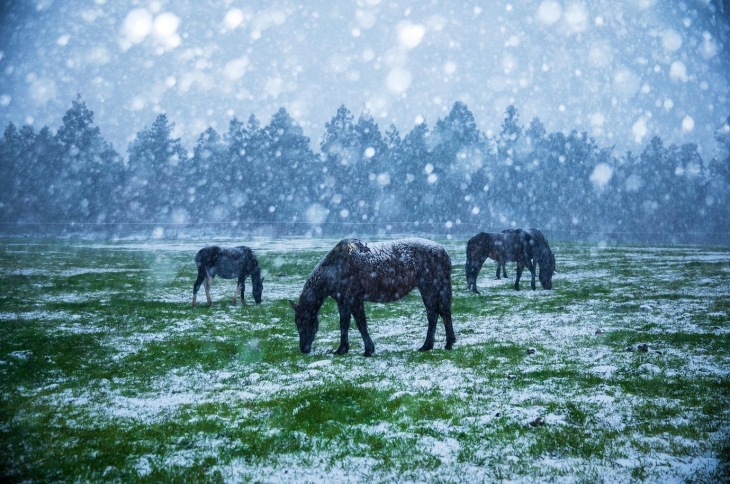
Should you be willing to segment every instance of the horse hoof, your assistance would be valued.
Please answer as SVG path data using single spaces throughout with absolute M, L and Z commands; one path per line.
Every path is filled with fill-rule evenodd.
M 348 354 L 349 348 L 345 347 L 346 348 L 341 347 L 336 350 L 335 354 L 340 355 Z M 366 356 L 368 356 L 367 354 Z
M 428 351 L 432 350 L 433 346 L 427 346 L 425 345 L 418 349 L 420 350 L 417 351 Z

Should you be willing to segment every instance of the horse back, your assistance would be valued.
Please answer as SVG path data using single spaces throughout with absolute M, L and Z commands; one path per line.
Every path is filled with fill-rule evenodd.
M 223 248 L 216 246 L 210 246 L 200 250 L 196 256 L 196 263 L 199 269 L 203 268 L 212 277 L 218 276 L 225 279 L 237 279 L 251 273 L 258 268 L 258 263 L 250 248 L 243 246 L 231 248 Z
M 526 262 L 532 259 L 533 243 L 533 239 L 529 233 L 521 229 L 507 229 L 496 235 L 495 246 L 495 250 L 502 259 L 507 262 L 517 262 L 519 261 Z
M 369 246 L 368 250 L 350 254 L 343 268 L 348 276 L 341 278 L 350 285 L 345 290 L 360 295 L 366 300 L 377 302 L 390 302 L 404 297 L 416 287 L 423 291 L 435 286 L 450 286 L 451 274 L 451 263 L 449 255 L 443 247 L 425 239 L 407 239 L 403 241 L 376 243 Z

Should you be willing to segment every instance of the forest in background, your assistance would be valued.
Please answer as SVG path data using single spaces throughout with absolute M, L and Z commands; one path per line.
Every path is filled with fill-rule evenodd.
M 117 236 L 154 231 L 168 235 L 245 233 L 266 235 L 429 234 L 466 236 L 481 231 L 495 231 L 511 227 L 537 227 L 558 238 L 700 243 L 724 243 L 730 231 L 730 118 L 714 132 L 720 156 L 703 160 L 696 144 L 668 145 L 655 135 L 640 153 L 615 153 L 614 147 L 600 147 L 586 132 L 547 132 L 537 116 L 523 126 L 516 107 L 508 106 L 499 132 L 489 136 L 479 130 L 470 109 L 459 101 L 431 127 L 424 121 L 402 136 L 393 124 L 383 132 L 370 114 L 364 111 L 357 119 L 343 104 L 326 125 L 316 153 L 304 131 L 283 107 L 264 126 L 253 114 L 244 122 L 234 117 L 224 134 L 208 127 L 190 152 L 173 134 L 175 123 L 162 113 L 129 144 L 126 158 L 105 140 L 84 100 L 78 95 L 55 134 L 46 126 L 36 131 L 33 126 L 8 124 L 0 141 L 0 232 L 7 235 L 84 233 Z

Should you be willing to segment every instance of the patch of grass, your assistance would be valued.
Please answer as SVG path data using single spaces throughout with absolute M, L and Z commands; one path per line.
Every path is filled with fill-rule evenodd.
M 340 357 L 327 352 L 337 348 L 339 325 L 336 303 L 328 299 L 320 312 L 320 328 L 312 355 L 301 355 L 288 297 L 297 297 L 305 278 L 327 250 L 267 250 L 259 259 L 266 276 L 263 305 L 248 304 L 231 307 L 232 281 L 213 284 L 214 306 L 190 307 L 196 249 L 132 248 L 124 242 L 105 244 L 48 240 L 0 244 L 0 280 L 7 289 L 0 297 L 0 481 L 216 482 L 237 480 L 289 480 L 285 470 L 315 476 L 343 473 L 363 481 L 472 482 L 476 480 L 607 482 L 663 479 L 698 455 L 718 457 L 720 466 L 701 468 L 689 482 L 720 482 L 728 476 L 728 450 L 719 437 L 730 434 L 730 383 L 727 368 L 730 346 L 725 330 L 730 312 L 730 277 L 724 265 L 693 256 L 706 253 L 714 260 L 730 257 L 730 249 L 554 244 L 559 266 L 552 291 L 531 291 L 523 275 L 522 292 L 512 290 L 513 279 L 481 288 L 481 296 L 467 292 L 461 260 L 454 268 L 452 310 L 457 338 L 453 351 L 418 352 L 426 331 L 425 311 L 417 290 L 397 303 L 365 306 L 377 353 L 371 358 L 361 357 L 362 341 L 353 321 L 350 333 L 351 353 Z M 454 259 L 463 257 L 463 240 L 446 243 Z M 624 351 L 641 343 L 649 344 L 649 352 Z M 668 456 L 666 465 L 653 465 L 655 455 Z M 439 320 L 437 346 L 443 346 L 443 326 Z M 273 297 L 268 288 L 294 296 Z M 485 268 L 483 277 L 493 277 L 493 265 Z M 617 466 L 617 458 L 633 464 Z
M 336 436 L 345 427 L 351 425 L 372 425 L 382 420 L 386 415 L 386 404 L 388 396 L 384 393 L 354 385 L 348 382 L 342 382 L 338 384 L 330 384 L 325 387 L 309 389 L 266 402 L 263 406 L 271 410 L 271 419 L 276 422 L 276 427 L 291 431 L 300 431 L 311 437 L 316 436 L 327 439 Z
M 118 374 L 113 376 L 146 377 L 164 374 L 174 368 L 194 367 L 199 366 L 204 371 L 212 371 L 220 369 L 228 365 L 239 353 L 239 348 L 247 354 L 252 352 L 244 345 L 240 345 L 230 341 L 215 341 L 207 340 L 194 336 L 184 336 L 180 335 L 163 341 L 153 341 L 148 343 L 138 351 L 124 358 L 117 367 Z

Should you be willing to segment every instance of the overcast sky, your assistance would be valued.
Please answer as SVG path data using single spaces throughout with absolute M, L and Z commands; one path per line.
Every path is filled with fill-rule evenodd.
M 188 149 L 209 125 L 224 133 L 233 115 L 245 121 L 252 112 L 266 125 L 275 111 L 284 106 L 303 127 L 317 152 L 324 125 L 343 103 L 357 116 L 366 109 L 376 118 L 382 132 L 393 122 L 403 135 L 424 119 L 431 128 L 458 100 L 466 103 L 484 132 L 498 131 L 507 105 L 515 104 L 524 125 L 538 115 L 549 131 L 586 130 L 602 146 L 616 145 L 618 153 L 642 150 L 652 136 L 659 135 L 668 143 L 696 142 L 707 160 L 716 151 L 713 133 L 730 114 L 730 69 L 728 13 L 710 0 L 544 1 L 329 1 L 231 1 L 25 0 L 2 3 L 0 42 L 0 113 L 3 129 L 10 122 L 57 129 L 77 92 L 83 96 L 105 138 L 125 157 L 127 146 L 139 130 L 153 122 L 157 114 L 165 111 Z

